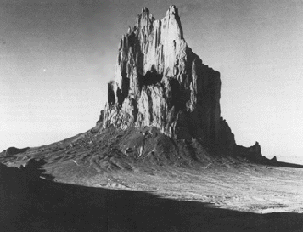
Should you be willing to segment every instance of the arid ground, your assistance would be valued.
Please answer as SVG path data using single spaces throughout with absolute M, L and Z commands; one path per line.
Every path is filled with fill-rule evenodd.
M 209 155 L 207 151 L 193 143 L 182 142 L 172 145 L 167 141 L 163 144 L 157 143 L 158 134 L 145 139 L 146 151 L 140 152 L 135 149 L 143 133 L 130 133 L 84 134 L 47 146 L 30 149 L 23 153 L 6 156 L 2 155 L 1 161 L 8 166 L 18 166 L 27 163 L 25 168 L 11 168 L 1 165 L 0 191 L 1 195 L 1 225 L 4 231 L 303 231 L 303 170 L 298 166 L 285 163 L 270 165 L 253 163 L 241 157 L 226 157 L 218 155 Z M 166 151 L 175 148 L 176 154 L 171 150 L 171 156 L 159 153 Z M 152 149 L 147 148 L 150 140 L 150 144 L 159 144 Z M 39 162 L 27 161 L 33 159 L 41 158 Z M 191 152 L 195 148 L 195 156 Z M 165 155 L 166 159 L 159 159 Z

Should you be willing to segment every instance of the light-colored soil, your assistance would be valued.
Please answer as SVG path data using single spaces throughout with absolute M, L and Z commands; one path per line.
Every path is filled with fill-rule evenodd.
M 239 166 L 221 167 L 217 165 L 215 166 L 210 165 L 200 169 L 172 168 L 167 168 L 165 170 L 158 170 L 151 173 L 141 173 L 120 171 L 116 172 L 98 174 L 91 178 L 63 179 L 59 181 L 89 186 L 116 189 L 143 191 L 147 191 L 163 197 L 177 200 L 209 202 L 218 207 L 246 212 L 266 213 L 273 212 L 292 212 L 303 213 L 303 169 L 297 168 L 275 167 L 262 166 L 254 164 L 242 164 Z

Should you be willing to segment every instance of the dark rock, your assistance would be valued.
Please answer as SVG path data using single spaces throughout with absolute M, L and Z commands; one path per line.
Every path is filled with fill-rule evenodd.
M 125 154 L 131 153 L 133 150 L 132 148 L 128 148 L 125 150 Z
M 26 152 L 29 148 L 30 150 L 30 147 L 22 148 L 24 149 L 19 149 L 15 147 L 9 147 L 6 151 L 6 156 L 10 156 L 15 155 L 17 154 Z
M 234 136 L 227 122 L 222 118 L 220 105 L 221 89 L 221 82 L 220 73 L 205 65 L 197 54 L 193 53 L 184 39 L 180 18 L 176 6 L 171 6 L 162 20 L 156 20 L 146 7 L 138 17 L 135 27 L 130 27 L 125 35 L 121 39 L 115 71 L 115 80 L 108 84 L 108 101 L 102 111 L 97 125 L 104 129 L 113 126 L 117 128 L 125 129 L 131 126 L 159 128 L 161 132 L 172 138 L 190 140 L 197 137 L 205 144 L 225 150 L 229 153 L 233 153 L 236 147 Z M 257 157 L 262 153 L 257 144 L 248 149 L 239 150 L 248 152 Z
M 262 156 L 261 149 L 261 147 L 258 142 L 255 142 L 255 145 L 253 145 L 249 147 L 245 147 L 240 145 L 236 145 L 234 151 L 235 154 L 239 156 L 243 156 L 249 159 L 249 160 L 261 162 L 266 163 L 268 163 L 269 160 L 264 156 Z
M 251 157 L 260 157 L 262 156 L 261 151 L 261 147 L 258 142 L 255 142 L 255 145 L 251 146 L 250 145 L 249 152 Z
M 270 160 L 273 162 L 277 162 L 277 157 L 275 156 Z
M 100 129 L 97 125 L 96 127 L 94 127 L 89 131 L 94 134 L 94 133 L 98 133 Z

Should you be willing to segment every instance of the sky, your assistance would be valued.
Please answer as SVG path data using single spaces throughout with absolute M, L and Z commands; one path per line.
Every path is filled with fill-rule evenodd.
M 10 146 L 22 147 L 49 144 L 88 130 L 95 125 L 107 99 L 107 83 L 114 78 L 114 67 L 118 52 L 118 46 L 122 35 L 126 33 L 128 26 L 135 25 L 137 14 L 141 13 L 143 7 L 148 7 L 155 18 L 163 18 L 170 5 L 176 5 L 179 10 L 185 39 L 194 52 L 199 55 L 203 62 L 221 73 L 222 86 L 221 97 L 221 107 L 222 115 L 228 122 L 234 134 L 237 143 L 246 146 L 252 145 L 257 141 L 262 145 L 262 154 L 268 157 L 277 156 L 303 156 L 303 79 L 303 0 L 207 0 L 169 1 L 162 0 L 146 1 L 124 0 L 0 0 L 0 150 L 6 149 Z

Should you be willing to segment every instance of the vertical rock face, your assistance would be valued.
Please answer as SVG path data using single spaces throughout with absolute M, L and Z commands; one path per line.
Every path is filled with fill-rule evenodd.
M 160 128 L 162 132 L 173 138 L 181 139 L 200 138 L 208 144 L 222 144 L 232 150 L 235 145 L 234 137 L 227 123 L 221 116 L 220 103 L 221 81 L 219 72 L 214 70 L 203 63 L 199 56 L 192 52 L 183 37 L 182 27 L 176 6 L 171 6 L 162 20 L 155 20 L 146 7 L 138 16 L 136 25 L 129 28 L 126 34 L 122 36 L 115 71 L 115 81 L 108 83 L 108 101 L 101 115 L 98 123 L 104 127 L 115 126 L 123 129 L 129 126 L 148 126 Z

